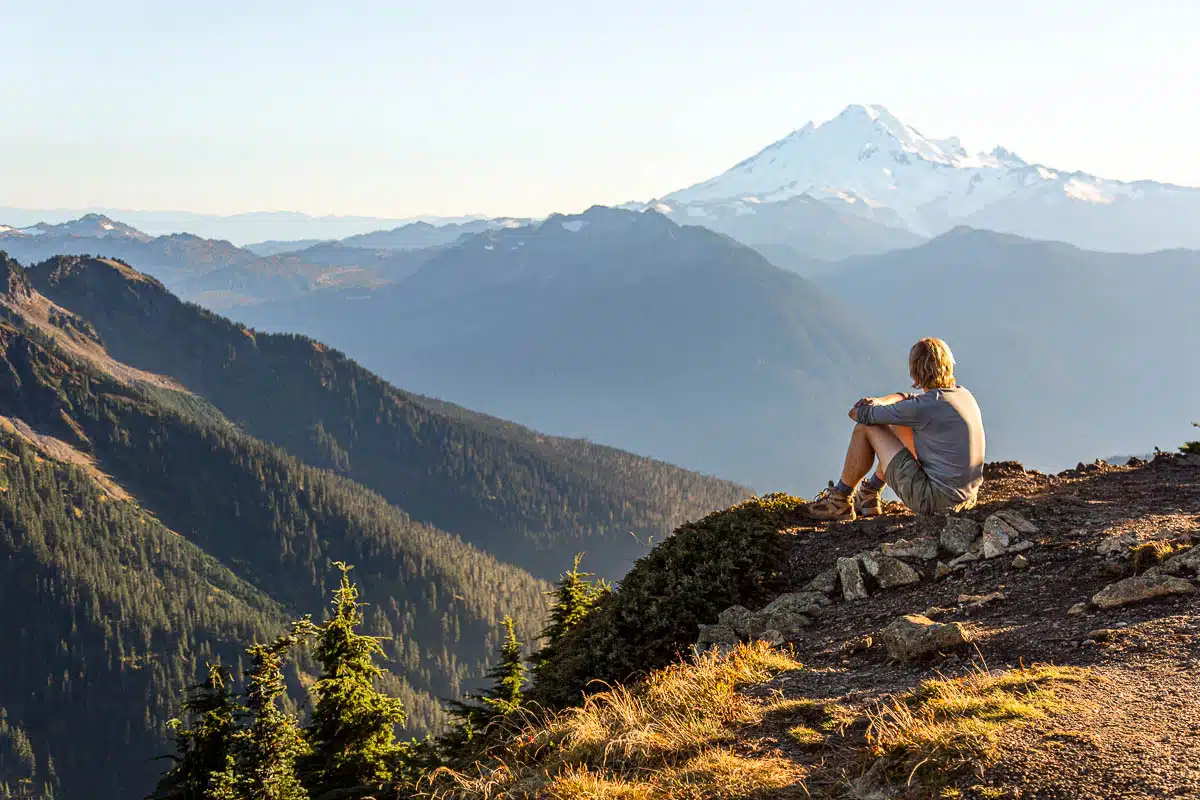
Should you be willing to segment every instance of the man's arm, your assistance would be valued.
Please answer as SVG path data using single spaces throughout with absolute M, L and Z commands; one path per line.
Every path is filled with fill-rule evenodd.
M 854 418 L 858 423 L 868 425 L 899 425 L 909 427 L 919 427 L 921 412 L 919 395 L 892 395 L 877 400 L 888 400 L 894 397 L 903 398 L 885 403 L 874 401 L 856 406 L 853 410 Z
M 884 406 L 887 405 L 892 405 L 899 402 L 916 397 L 917 395 L 910 393 L 894 393 L 882 397 L 874 398 L 875 402 L 874 405 Z

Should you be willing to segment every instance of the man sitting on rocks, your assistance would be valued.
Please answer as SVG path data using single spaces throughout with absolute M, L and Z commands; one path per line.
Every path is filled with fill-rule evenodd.
M 980 410 L 971 392 L 957 384 L 953 373 L 955 362 L 949 346 L 942 339 L 923 338 L 910 349 L 909 368 L 914 387 L 923 393 L 899 393 L 877 398 L 863 398 L 848 412 L 855 424 L 841 476 L 806 507 L 811 517 L 822 520 L 849 520 L 883 514 L 880 492 L 885 484 L 890 485 L 903 503 L 918 514 L 943 514 L 973 507 L 983 478 L 985 439 Z M 874 462 L 877 466 L 872 477 L 855 490 Z

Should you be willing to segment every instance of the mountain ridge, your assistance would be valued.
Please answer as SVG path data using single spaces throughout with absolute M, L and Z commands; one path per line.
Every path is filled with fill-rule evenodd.
M 28 269 L 30 282 L 50 298 L 78 309 L 98 330 L 115 359 L 153 373 L 167 375 L 207 399 L 247 432 L 283 447 L 303 461 L 335 471 L 377 491 L 418 518 L 458 534 L 487 551 L 502 553 L 546 579 L 556 576 L 576 551 L 588 550 L 591 571 L 616 579 L 644 550 L 643 541 L 664 535 L 687 517 L 734 502 L 749 493 L 745 488 L 601 446 L 549 437 L 509 423 L 398 390 L 338 352 L 311 339 L 255 332 L 172 296 L 164 286 L 116 262 L 61 256 Z

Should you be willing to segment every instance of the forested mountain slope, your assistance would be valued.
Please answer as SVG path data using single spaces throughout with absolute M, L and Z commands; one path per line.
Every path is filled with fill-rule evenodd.
M 380 496 L 340 476 L 312 467 L 234 427 L 214 406 L 170 380 L 116 362 L 104 351 L 92 326 L 36 293 L 16 263 L 0 258 L 0 414 L 6 418 L 0 437 L 0 530 L 0 626 L 12 652 L 0 662 L 0 705 L 10 730 L 19 729 L 35 759 L 35 781 L 58 781 L 66 796 L 123 799 L 148 790 L 159 768 L 144 759 L 165 750 L 164 724 L 177 706 L 180 692 L 212 656 L 235 660 L 244 644 L 277 632 L 284 614 L 320 613 L 333 560 L 352 562 L 365 593 L 377 603 L 366 610 L 370 631 L 383 637 L 394 675 L 388 688 L 404 699 L 413 732 L 438 725 L 443 713 L 436 698 L 458 696 L 465 681 L 482 675 L 498 641 L 497 621 L 506 613 L 518 618 L 526 638 L 540 628 L 547 585 L 436 528 L 414 521 Z M 28 758 L 4 759 L 27 772 Z
M 552 578 L 582 549 L 588 552 L 588 569 L 616 579 L 646 550 L 645 541 L 662 538 L 684 520 L 736 502 L 750 492 L 743 487 L 582 440 L 542 436 L 526 428 L 398 390 L 339 353 L 305 337 L 258 333 L 174 297 L 161 284 L 115 261 L 61 256 L 30 268 L 30 280 L 44 295 L 84 316 L 98 331 L 110 353 L 122 362 L 174 378 L 254 436 L 275 443 L 308 464 L 333 470 L 373 489 L 416 518 L 458 534 L 478 546 L 543 577 Z

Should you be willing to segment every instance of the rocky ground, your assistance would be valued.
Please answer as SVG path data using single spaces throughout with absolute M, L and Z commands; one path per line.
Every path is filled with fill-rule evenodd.
M 1200 548 L 1187 549 L 1200 541 L 1200 457 L 1161 454 L 1150 462 L 1116 468 L 1099 462 L 1054 476 L 1027 471 L 1015 463 L 989 464 L 979 506 L 956 519 L 915 517 L 894 504 L 886 517 L 829 524 L 798 519 L 781 534 L 789 536 L 791 592 L 764 609 L 731 609 L 701 633 L 701 645 L 722 647 L 737 639 L 764 638 L 792 646 L 805 667 L 747 692 L 832 701 L 861 711 L 932 676 L 961 674 L 984 665 L 993 671 L 1041 662 L 1090 668 L 1097 681 L 1066 691 L 1074 706 L 1068 713 L 1005 733 L 995 757 L 955 783 L 961 798 L 1119 798 L 1200 797 Z M 776 731 L 764 730 L 743 744 L 748 749 L 776 751 L 809 763 L 827 757 L 795 747 Z M 852 764 L 843 776 L 848 797 L 927 796 L 909 787 L 855 788 Z

